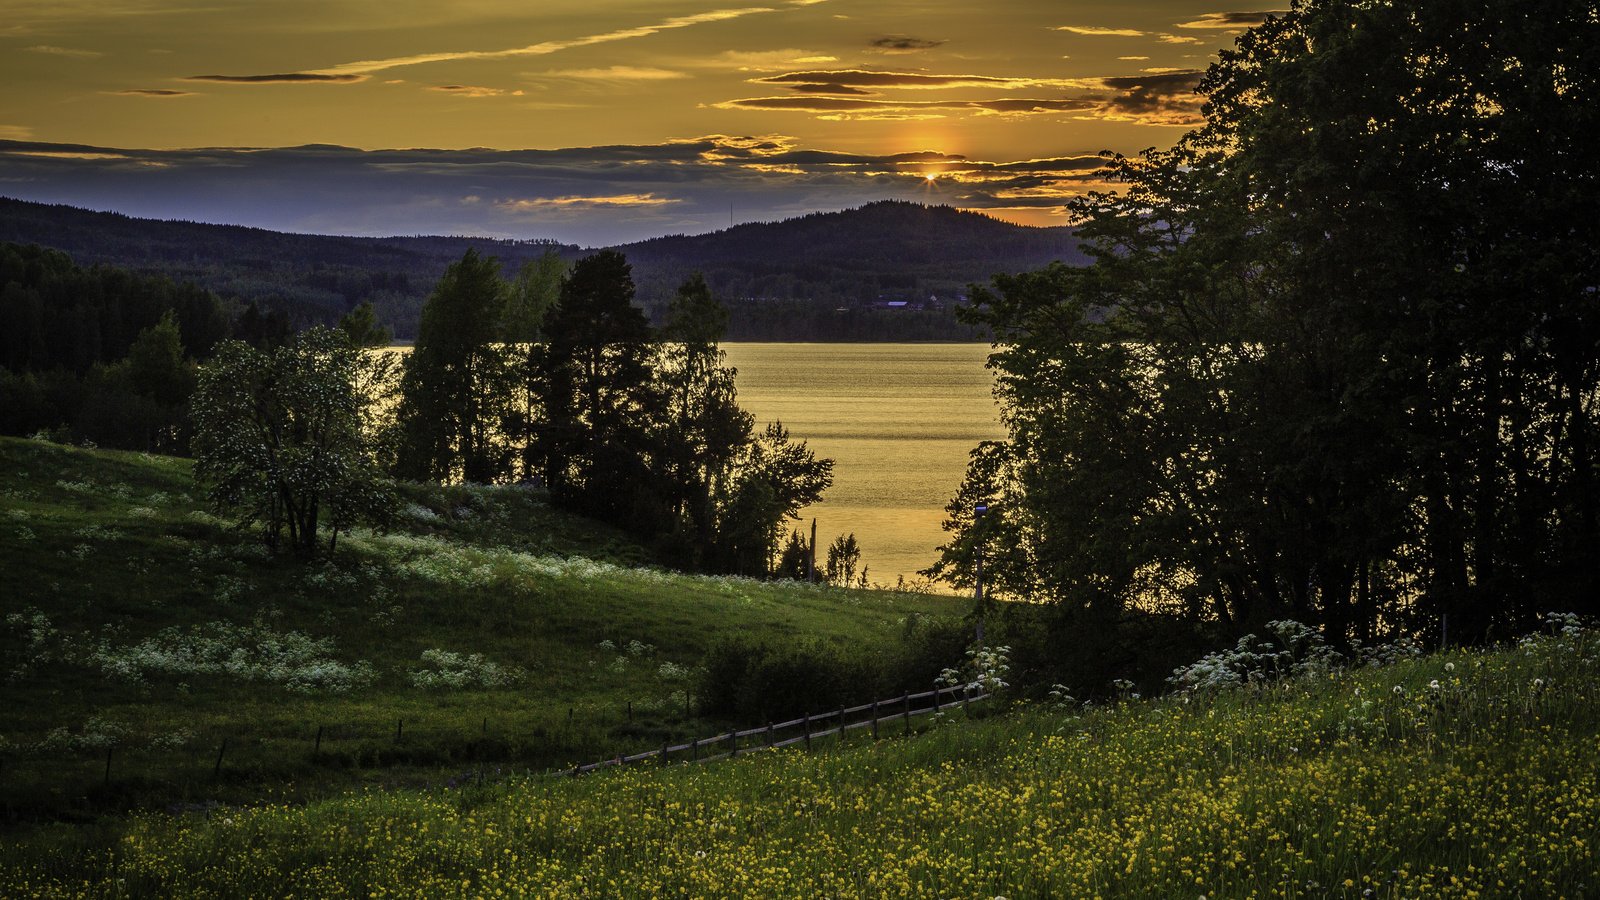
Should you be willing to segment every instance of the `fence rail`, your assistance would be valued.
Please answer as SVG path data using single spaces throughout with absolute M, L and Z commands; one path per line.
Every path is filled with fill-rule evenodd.
M 908 734 L 913 719 L 989 699 L 989 695 L 966 685 L 961 685 L 902 695 L 884 700 L 745 729 L 734 730 L 684 743 L 598 761 L 551 774 L 573 776 L 650 760 L 666 766 L 676 754 L 680 762 L 707 763 L 736 757 L 742 754 L 803 744 L 809 749 L 812 741 L 836 736 L 841 739 L 849 731 L 870 727 L 874 738 L 878 737 L 880 724 L 901 721 Z M 798 729 L 802 733 L 778 739 L 777 735 Z M 762 738 L 742 746 L 739 741 L 749 738 Z M 851 718 L 868 713 L 865 718 Z M 826 726 L 817 731 L 813 726 Z M 942 699 L 949 694 L 953 699 Z

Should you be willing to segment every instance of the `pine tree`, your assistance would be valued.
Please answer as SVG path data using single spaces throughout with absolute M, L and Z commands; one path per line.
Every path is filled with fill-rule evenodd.
M 656 426 L 661 416 L 662 395 L 654 384 L 652 331 L 642 312 L 632 304 L 634 289 L 630 267 L 622 253 L 606 250 L 580 260 L 562 286 L 559 300 L 543 321 L 544 342 L 531 371 L 542 393 L 543 419 L 537 426 L 531 451 L 555 500 L 577 511 L 648 534 L 659 533 L 668 523 L 668 501 L 655 472 L 661 457 Z
M 449 266 L 422 310 L 416 345 L 406 362 L 402 379 L 395 472 L 401 477 L 418 480 L 490 483 L 510 476 L 512 452 L 505 441 L 503 423 L 508 410 L 514 355 L 500 339 L 507 294 L 497 260 L 469 249 L 461 260 Z

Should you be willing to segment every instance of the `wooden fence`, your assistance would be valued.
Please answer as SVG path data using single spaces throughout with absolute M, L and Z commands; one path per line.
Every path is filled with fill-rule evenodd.
M 663 744 L 661 748 L 599 761 L 550 774 L 576 776 L 606 768 L 653 760 L 661 766 L 672 762 L 703 763 L 726 759 L 754 751 L 803 745 L 809 751 L 814 741 L 836 736 L 841 738 L 851 730 L 868 729 L 876 740 L 884 723 L 903 722 L 903 732 L 909 734 L 913 719 L 956 707 L 969 708 L 971 704 L 988 699 L 989 695 L 962 685 L 913 694 L 908 692 L 902 696 L 752 728 L 733 731 L 676 745 Z

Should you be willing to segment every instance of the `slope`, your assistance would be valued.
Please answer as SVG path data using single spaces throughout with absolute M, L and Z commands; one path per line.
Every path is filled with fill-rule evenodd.
M 919 660 L 915 619 L 961 611 L 954 598 L 838 590 L 787 583 L 678 575 L 648 566 L 647 554 L 614 531 L 552 511 L 537 492 L 524 489 L 408 487 L 408 502 L 395 531 L 351 535 L 329 561 L 300 564 L 270 559 L 256 539 L 205 511 L 184 460 L 0 438 L 0 565 L 8 582 L 0 597 L 0 650 L 7 700 L 0 722 L 1 801 L 15 818 L 91 815 L 122 806 L 172 802 L 198 792 L 209 798 L 245 799 L 273 786 L 309 793 L 354 780 L 434 778 L 465 764 L 531 767 L 563 765 L 716 730 L 700 713 L 698 668 L 730 634 L 790 646 L 810 641 L 848 658 L 906 659 L 920 689 L 948 659 Z
M 997 719 L 943 722 L 930 735 L 814 753 L 776 751 L 714 765 L 635 769 L 584 778 L 521 778 L 416 791 L 371 792 L 314 803 L 143 817 L 80 843 L 33 840 L 0 855 L 0 890 L 152 896 L 230 896 L 267 882 L 284 895 L 623 897 L 663 896 L 860 897 L 1577 897 L 1594 891 L 1600 821 L 1600 634 L 1569 627 L 1511 648 L 1449 653 L 1300 680 L 1100 708 L 1031 708 Z

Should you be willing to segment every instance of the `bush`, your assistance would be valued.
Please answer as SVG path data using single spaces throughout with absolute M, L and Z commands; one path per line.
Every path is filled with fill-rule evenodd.
M 728 638 L 714 645 L 708 653 L 696 689 L 701 714 L 752 724 L 791 719 L 809 713 L 820 713 L 847 706 L 895 696 L 904 691 L 918 692 L 930 689 L 941 672 L 964 658 L 968 630 L 960 620 L 915 615 L 908 617 L 899 647 L 841 647 L 814 640 L 776 646 L 742 637 Z

